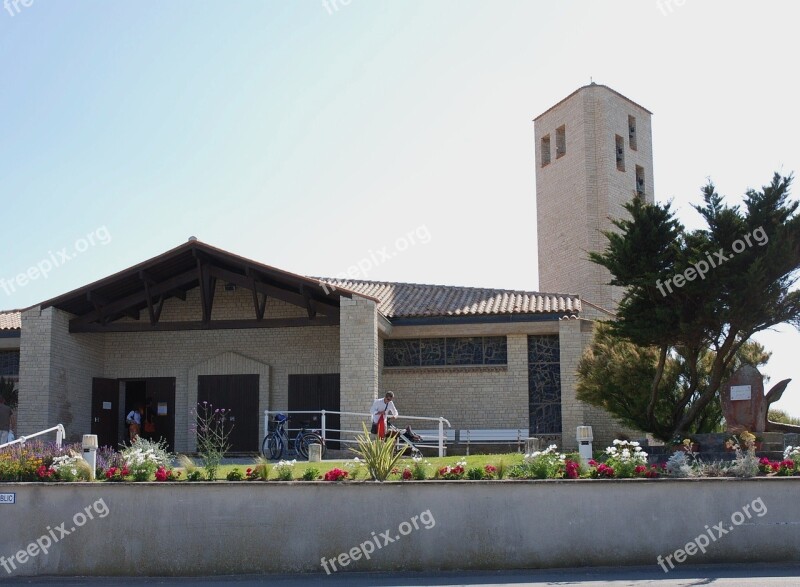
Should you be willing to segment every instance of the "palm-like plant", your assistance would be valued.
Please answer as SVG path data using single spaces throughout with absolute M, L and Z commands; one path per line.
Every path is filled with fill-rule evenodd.
M 407 448 L 404 445 L 400 451 L 395 450 L 394 438 L 388 436 L 383 440 L 378 438 L 372 439 L 365 425 L 362 422 L 363 434 L 357 436 L 358 449 L 348 449 L 353 452 L 363 460 L 368 471 L 373 480 L 382 482 L 386 480 Z

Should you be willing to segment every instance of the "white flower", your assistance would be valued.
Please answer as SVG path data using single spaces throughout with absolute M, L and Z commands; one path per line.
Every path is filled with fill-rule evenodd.
M 612 444 L 617 445 L 622 443 L 623 441 L 616 439 L 614 439 Z
M 640 445 L 640 443 L 635 441 L 630 443 L 632 445 L 630 446 L 639 447 Z

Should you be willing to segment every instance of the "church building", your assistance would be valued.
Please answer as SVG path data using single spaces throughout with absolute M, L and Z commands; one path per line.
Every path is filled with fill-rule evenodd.
M 576 449 L 575 427 L 590 424 L 600 447 L 624 430 L 604 411 L 576 400 L 576 364 L 591 340 L 594 320 L 611 318 L 621 293 L 608 285 L 609 274 L 587 260 L 587 252 L 606 248 L 602 231 L 612 229 L 610 219 L 624 215 L 623 203 L 637 196 L 654 201 L 651 112 L 606 86 L 591 84 L 577 90 L 534 119 L 538 245 L 540 292 L 352 280 L 322 280 L 295 274 L 192 239 L 158 256 L 24 310 L 0 312 L 0 377 L 19 381 L 18 435 L 63 423 L 71 440 L 90 432 L 100 435 L 100 443 L 114 445 L 125 439 L 124 414 L 136 404 L 151 401 L 159 429 L 175 451 L 193 451 L 197 445 L 191 410 L 201 400 L 232 410 L 234 451 L 257 451 L 264 433 L 264 410 L 328 410 L 364 413 L 377 395 L 392 389 L 404 414 L 447 417 L 454 430 L 517 428 L 555 442 L 565 450 Z M 329 426 L 360 431 L 360 418 L 329 419 Z

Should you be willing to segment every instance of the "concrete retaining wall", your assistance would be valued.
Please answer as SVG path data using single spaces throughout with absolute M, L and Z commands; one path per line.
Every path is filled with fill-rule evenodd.
M 672 555 L 700 535 L 714 535 L 705 552 L 689 557 L 687 563 L 800 561 L 800 511 L 793 505 L 800 481 L 789 477 L 746 480 L 640 480 L 515 482 L 328 483 L 34 484 L 0 484 L 0 494 L 15 493 L 15 504 L 0 503 L 0 575 L 199 575 L 286 572 L 325 573 L 320 558 L 333 559 L 327 570 L 354 571 L 456 569 L 497 569 L 607 565 L 656 565 L 656 557 Z M 711 527 L 722 522 L 723 536 Z

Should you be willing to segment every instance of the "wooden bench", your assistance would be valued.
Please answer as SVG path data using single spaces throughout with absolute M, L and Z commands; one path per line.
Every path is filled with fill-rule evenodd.
M 528 437 L 528 429 L 468 429 L 459 431 L 459 442 L 467 445 L 467 455 L 469 455 L 469 448 L 471 443 L 478 444 L 517 444 L 517 449 L 521 450 L 522 444 Z
M 429 443 L 433 443 L 438 447 L 439 429 L 429 429 L 425 430 L 415 430 L 413 431 L 423 438 L 422 444 L 428 445 Z M 445 443 L 454 443 L 456 440 L 456 430 L 445 428 L 443 431 Z

